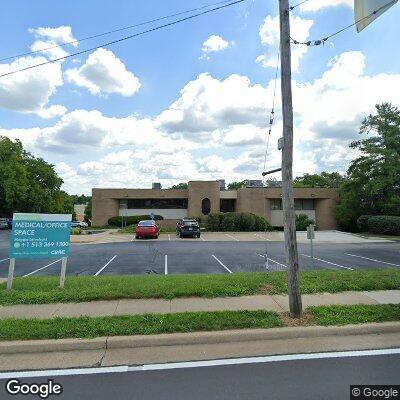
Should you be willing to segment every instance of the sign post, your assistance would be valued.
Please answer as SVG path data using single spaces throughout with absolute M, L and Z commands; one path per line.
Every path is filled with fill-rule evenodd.
M 7 290 L 11 290 L 12 286 L 13 279 L 15 266 L 15 258 L 10 258 L 9 268 L 8 275 L 7 286 Z
M 7 289 L 11 291 L 16 259 L 62 258 L 62 264 L 60 280 L 60 286 L 64 287 L 67 260 L 70 250 L 70 239 L 72 214 L 44 214 L 22 213 L 15 213 L 13 217 L 12 233 L 10 244 L 10 264 L 7 285 Z
M 314 256 L 313 245 L 313 240 L 315 237 L 315 233 L 314 226 L 315 225 L 311 224 L 307 227 L 307 239 L 311 240 L 310 241 L 310 254 L 313 261 Z

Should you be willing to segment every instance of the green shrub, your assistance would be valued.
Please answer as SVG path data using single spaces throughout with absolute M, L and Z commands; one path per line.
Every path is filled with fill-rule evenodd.
M 221 230 L 226 231 L 235 231 L 235 214 L 233 213 L 224 213 L 223 216 L 221 224 Z
M 222 216 L 224 215 L 221 213 L 211 213 L 213 214 L 209 214 L 206 221 L 206 228 L 211 231 L 219 231 L 221 228 Z
M 357 225 L 360 232 L 368 232 L 369 229 L 368 224 L 368 220 L 373 216 L 369 215 L 361 215 L 357 220 Z
M 132 216 L 124 217 L 124 223 L 127 225 L 132 225 L 136 224 L 142 220 L 149 220 L 151 216 L 147 215 L 139 215 L 137 216 Z M 121 215 L 116 217 L 112 217 L 108 220 L 108 224 L 112 226 L 114 226 L 121 227 L 122 223 L 122 219 Z M 164 218 L 160 215 L 155 215 L 154 219 L 157 220 L 163 220 Z
M 371 216 L 368 220 L 368 232 L 377 234 L 396 235 L 400 235 L 400 216 Z
M 238 231 L 254 231 L 255 227 L 255 219 L 254 215 L 249 213 L 244 212 L 242 213 L 236 213 L 235 216 L 235 229 Z
M 306 231 L 308 226 L 315 223 L 314 222 L 312 219 L 311 219 L 305 214 L 298 214 L 300 215 L 296 215 L 296 230 L 299 231 Z
M 189 219 L 194 220 L 195 220 L 199 223 L 203 222 L 202 221 L 202 218 L 200 217 L 188 217 Z
M 265 218 L 255 214 L 253 214 L 255 218 L 255 226 L 254 230 L 257 231 L 272 231 L 274 230 L 272 225 Z

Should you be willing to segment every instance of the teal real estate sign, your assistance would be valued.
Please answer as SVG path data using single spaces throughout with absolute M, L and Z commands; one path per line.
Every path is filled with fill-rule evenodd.
M 60 258 L 69 256 L 71 226 L 72 214 L 44 214 L 22 213 L 15 213 L 13 216 L 12 231 L 10 247 L 10 258 L 20 259 L 23 258 Z

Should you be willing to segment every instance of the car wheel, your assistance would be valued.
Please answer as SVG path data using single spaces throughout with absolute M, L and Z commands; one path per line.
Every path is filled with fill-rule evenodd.
M 183 236 L 180 232 L 179 234 L 179 238 L 182 238 Z
M 139 235 L 138 237 L 136 234 L 135 239 L 139 239 Z
M 200 238 L 200 234 L 197 234 L 197 238 Z

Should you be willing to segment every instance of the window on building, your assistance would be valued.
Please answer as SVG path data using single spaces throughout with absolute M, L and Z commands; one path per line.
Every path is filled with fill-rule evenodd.
M 270 199 L 270 209 L 273 210 L 282 210 L 282 199 Z
M 127 201 L 128 209 L 187 209 L 188 201 L 187 199 L 130 199 Z
M 235 210 L 236 199 L 221 199 L 220 202 L 220 211 L 224 213 L 227 212 L 234 212 Z
M 314 210 L 314 199 L 295 199 L 294 202 L 295 210 L 299 211 L 300 210 Z M 282 204 L 282 199 L 270 199 L 270 209 L 273 210 L 281 210 L 283 209 Z
M 204 198 L 202 201 L 202 211 L 203 215 L 207 215 L 210 214 L 211 210 L 211 203 L 209 198 Z
M 314 210 L 314 199 L 295 199 L 295 210 Z

